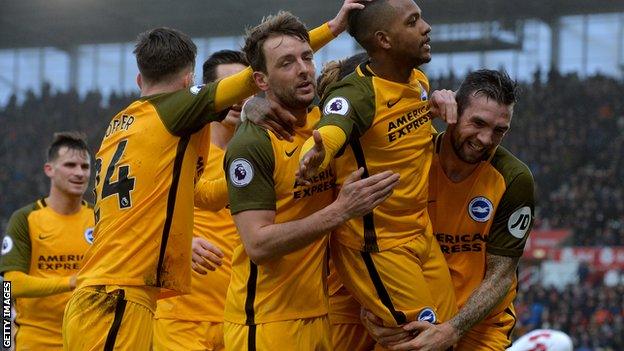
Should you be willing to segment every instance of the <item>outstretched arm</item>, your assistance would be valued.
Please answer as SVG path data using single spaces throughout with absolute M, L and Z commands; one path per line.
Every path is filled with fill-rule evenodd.
M 76 284 L 76 277 L 75 275 L 68 277 L 51 277 L 47 278 L 35 277 L 19 271 L 9 271 L 4 274 L 4 280 L 12 282 L 12 290 L 13 296 L 17 298 L 24 297 L 30 298 L 37 297 L 44 297 L 70 291 L 74 289 Z

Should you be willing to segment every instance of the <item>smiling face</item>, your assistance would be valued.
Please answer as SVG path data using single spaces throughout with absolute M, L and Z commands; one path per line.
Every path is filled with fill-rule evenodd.
M 58 156 L 53 160 L 45 164 L 44 169 L 45 173 L 51 180 L 51 186 L 62 193 L 71 196 L 82 196 L 86 190 L 88 186 L 90 174 L 90 156 L 86 151 L 68 148 L 64 146 L 58 149 Z
M 263 82 L 258 86 L 285 106 L 294 109 L 307 108 L 314 98 L 316 85 L 315 76 L 315 68 L 313 60 L 313 52 L 308 42 L 291 35 L 277 35 L 269 38 L 265 41 L 262 48 L 266 61 L 266 73 L 256 72 L 262 76 L 258 78 Z
M 504 136 L 509 129 L 513 112 L 513 105 L 505 105 L 497 102 L 481 94 L 477 95 L 472 94 L 469 99 L 469 102 L 463 112 L 459 117 L 456 125 L 449 126 L 449 132 L 451 136 L 451 143 L 455 152 L 460 159 L 466 163 L 475 164 L 487 158 L 501 142 Z

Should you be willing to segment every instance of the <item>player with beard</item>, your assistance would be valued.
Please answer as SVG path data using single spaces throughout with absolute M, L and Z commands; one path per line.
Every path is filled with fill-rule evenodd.
M 366 4 L 365 9 L 352 12 L 349 17 L 349 32 L 368 53 L 370 60 L 360 65 L 353 74 L 330 86 L 323 99 L 323 115 L 318 128 L 319 138 L 307 140 L 301 153 L 300 178 L 308 178 L 323 171 L 335 156 L 344 153 L 336 162 L 338 185 L 355 169 L 364 168 L 364 177 L 388 169 L 401 174 L 401 180 L 391 197 L 372 212 L 351 220 L 334 231 L 331 237 L 331 253 L 333 262 L 345 286 L 361 304 L 382 318 L 385 324 L 396 326 L 415 319 L 436 323 L 448 320 L 456 310 L 455 299 L 449 273 L 443 256 L 435 240 L 427 211 L 428 174 L 433 154 L 431 119 L 433 115 L 449 115 L 448 120 L 454 120 L 454 108 L 442 111 L 435 102 L 430 105 L 428 79 L 417 67 L 431 60 L 429 40 L 430 26 L 423 18 L 420 8 L 411 0 L 376 0 Z
M 265 92 L 268 99 L 281 105 L 296 117 L 293 142 L 281 141 L 275 134 L 248 122 L 242 123 L 229 145 L 224 162 L 228 184 L 231 210 L 243 244 L 234 249 L 232 262 L 233 270 L 226 300 L 224 334 L 226 348 L 233 350 L 331 350 L 327 315 L 326 258 L 327 235 L 331 230 L 351 218 L 367 213 L 389 196 L 399 177 L 389 171 L 374 175 L 365 180 L 358 180 L 362 169 L 348 177 L 334 202 L 335 174 L 331 164 L 325 171 L 303 183 L 295 181 L 301 147 L 320 118 L 320 110 L 316 107 L 309 109 L 315 95 L 313 55 L 304 25 L 295 16 L 283 12 L 267 18 L 247 34 L 244 51 L 253 69 L 256 85 Z
M 533 222 L 534 214 L 534 181 L 528 167 L 499 144 L 510 127 L 517 92 L 515 84 L 506 73 L 489 70 L 478 70 L 468 75 L 457 92 L 458 123 L 449 126 L 447 131 L 436 136 L 434 141 L 435 152 L 430 172 L 429 199 L 429 212 L 436 237 L 448 263 L 456 293 L 459 312 L 448 321 L 439 325 L 433 325 L 416 321 L 396 329 L 383 328 L 381 320 L 366 312 L 363 321 L 373 336 L 383 345 L 393 350 L 443 350 L 457 343 L 455 350 L 503 350 L 511 344 L 510 335 L 516 320 L 513 304 L 517 288 L 516 269 Z

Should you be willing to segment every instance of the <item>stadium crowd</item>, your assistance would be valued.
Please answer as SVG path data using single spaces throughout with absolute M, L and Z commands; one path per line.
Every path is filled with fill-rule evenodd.
M 535 228 L 571 228 L 574 233 L 573 241 L 566 244 L 577 246 L 624 246 L 624 191 L 621 185 L 624 180 L 624 104 L 619 93 L 624 90 L 624 83 L 600 75 L 581 80 L 575 75 L 563 76 L 551 72 L 544 83 L 537 79 L 532 84 L 523 84 L 520 101 L 516 109 L 512 130 L 502 143 L 530 167 L 536 180 L 537 192 L 537 216 Z M 1 150 L 0 161 L 13 166 L 0 169 L 0 189 L 3 199 L 0 203 L 0 220 L 3 230 L 12 211 L 29 199 L 45 193 L 46 179 L 39 169 L 43 161 L 43 150 L 55 130 L 79 130 L 84 131 L 93 150 L 97 149 L 109 118 L 137 96 L 111 93 L 105 105 L 101 93 L 91 92 L 81 97 L 74 91 L 54 93 L 46 83 L 38 96 L 29 91 L 20 105 L 13 96 L 5 106 L 0 107 L 0 122 L 3 126 L 0 135 Z M 458 87 L 460 78 L 447 77 L 432 80 L 432 88 Z
M 624 157 L 624 105 L 620 92 L 624 91 L 624 82 L 601 76 L 580 79 L 575 75 L 548 74 L 545 80 L 540 80 L 538 71 L 532 83 L 522 84 L 522 92 L 515 114 L 512 130 L 503 143 L 530 167 L 535 177 L 537 188 L 537 228 L 571 228 L 574 234 L 570 246 L 611 246 L 624 245 Z M 11 212 L 46 192 L 47 180 L 40 168 L 44 161 L 44 150 L 54 132 L 61 130 L 80 130 L 85 132 L 92 151 L 97 150 L 110 117 L 137 96 L 111 94 L 105 103 L 101 93 L 91 92 L 82 97 L 75 91 L 55 92 L 45 83 L 39 96 L 29 91 L 21 104 L 13 96 L 0 110 L 0 161 L 9 166 L 0 168 L 0 226 L 4 231 Z M 516 303 L 520 333 L 536 328 L 560 329 L 570 334 L 580 350 L 624 350 L 624 283 L 609 288 L 600 280 L 586 278 L 578 285 L 559 290 L 538 285 L 522 288 Z M 452 77 L 432 79 L 432 88 L 456 88 L 460 82 Z
M 518 321 L 516 328 L 517 336 L 537 328 L 544 328 L 560 330 L 564 331 L 572 337 L 576 350 L 624 350 L 624 283 L 620 282 L 617 286 L 608 286 L 600 279 L 587 278 L 580 284 L 567 286 L 561 290 L 551 287 L 544 287 L 540 285 L 526 286 L 519 291 L 515 304 Z

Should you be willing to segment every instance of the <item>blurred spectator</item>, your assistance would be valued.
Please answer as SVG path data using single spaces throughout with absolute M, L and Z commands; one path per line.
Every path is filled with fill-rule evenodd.
M 624 350 L 624 284 L 609 287 L 602 283 L 592 284 L 584 281 L 580 286 L 569 286 L 559 291 L 554 288 L 537 285 L 522 288 L 519 292 L 515 304 L 518 317 L 515 334 L 521 335 L 535 328 L 544 328 L 562 330 L 572 337 L 576 350 Z M 546 296 L 546 303 L 541 304 L 542 299 Z M 540 308 L 534 308 L 536 304 L 541 305 Z
M 138 97 L 111 95 L 107 107 L 102 107 L 102 96 L 97 92 L 90 92 L 81 100 L 75 91 L 61 92 L 52 92 L 48 84 L 44 84 L 41 96 L 37 97 L 32 92 L 28 92 L 22 105 L 17 105 L 15 97 L 11 97 L 6 106 L 0 108 L 0 163 L 4 165 L 0 170 L 0 224 L 2 231 L 6 229 L 8 219 L 13 210 L 23 206 L 33 199 L 48 191 L 49 183 L 40 166 L 46 162 L 44 153 L 53 133 L 62 130 L 78 130 L 86 133 L 92 154 L 98 149 L 107 126 L 113 115 Z M 92 192 L 88 191 L 85 198 L 91 200 Z
M 534 174 L 537 188 L 536 228 L 571 228 L 574 234 L 570 246 L 624 246 L 624 127 L 624 82 L 598 75 L 581 80 L 574 74 L 564 76 L 550 71 L 545 82 L 538 81 L 520 85 L 523 91 L 515 111 L 512 130 L 503 144 L 528 165 Z M 4 107 L 0 107 L 0 161 L 5 166 L 0 168 L 0 224 L 3 231 L 11 211 L 22 206 L 46 191 L 48 183 L 40 168 L 44 161 L 43 152 L 52 132 L 62 130 L 80 130 L 86 132 L 93 153 L 98 149 L 108 123 L 114 114 L 138 97 L 112 93 L 108 99 L 108 105 L 103 107 L 101 94 L 93 91 L 81 99 L 75 91 L 54 92 L 45 84 L 39 97 L 29 91 L 21 106 L 13 96 Z M 624 283 L 620 272 L 607 274 L 609 286 L 603 283 L 603 274 L 583 266 L 579 286 L 571 286 L 561 291 L 536 285 L 522 288 L 517 298 L 518 336 L 536 328 L 560 329 L 572 336 L 577 350 L 624 350 Z M 450 76 L 432 80 L 432 88 L 457 88 L 460 82 L 457 77 Z

